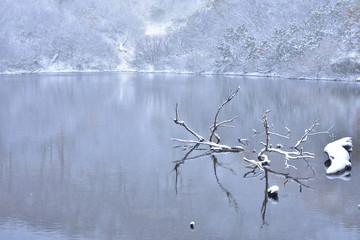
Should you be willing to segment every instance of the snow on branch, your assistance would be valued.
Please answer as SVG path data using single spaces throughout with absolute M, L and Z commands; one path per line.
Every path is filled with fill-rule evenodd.
M 256 155 L 255 160 L 243 157 L 244 161 L 250 164 L 245 167 L 252 169 L 244 174 L 244 178 L 256 177 L 263 174 L 265 175 L 260 180 L 265 179 L 265 185 L 264 198 L 261 210 L 263 220 L 263 224 L 265 224 L 266 207 L 268 202 L 268 196 L 267 192 L 268 188 L 269 175 L 272 175 L 284 178 L 284 185 L 288 182 L 292 182 L 298 185 L 301 193 L 303 188 L 310 189 L 312 188 L 306 184 L 306 181 L 313 179 L 316 174 L 311 167 L 313 176 L 307 177 L 296 177 L 288 173 L 276 171 L 270 168 L 270 161 L 266 153 L 276 153 L 282 155 L 285 161 L 285 168 L 291 168 L 298 169 L 295 165 L 290 164 L 289 161 L 293 160 L 302 159 L 307 163 L 307 159 L 314 158 L 314 154 L 303 150 L 300 145 L 308 140 L 308 137 L 320 134 L 328 134 L 331 128 L 326 131 L 318 132 L 314 129 L 321 124 L 317 119 L 310 127 L 305 129 L 305 132 L 295 144 L 287 152 L 281 143 L 276 144 L 274 147 L 270 142 L 272 136 L 279 137 L 289 142 L 290 129 L 285 127 L 286 133 L 283 134 L 271 131 L 268 119 L 268 115 L 272 110 L 267 110 L 262 116 L 261 121 L 265 131 L 263 132 L 253 129 L 253 136 L 264 134 L 265 138 L 264 142 L 259 142 L 264 146 L 258 153 L 254 150 L 249 151 L 247 139 L 238 138 L 238 142 L 243 146 L 229 146 L 224 144 L 220 144 L 221 139 L 217 132 L 220 127 L 232 127 L 231 124 L 237 117 L 236 116 L 226 120 L 218 121 L 221 110 L 236 96 L 240 89 L 239 85 L 235 91 L 231 92 L 226 100 L 220 105 L 215 114 L 212 125 L 210 127 L 210 137 L 207 139 L 189 127 L 184 121 L 180 120 L 178 109 L 178 104 L 176 104 L 175 112 L 176 116 L 172 118 L 175 124 L 182 126 L 185 130 L 192 134 L 197 139 L 187 139 L 171 138 L 171 140 L 184 144 L 183 149 L 190 149 L 182 159 L 173 162 L 175 165 L 173 170 L 175 173 L 175 188 L 177 193 L 180 170 L 180 166 L 189 160 L 192 160 L 209 156 L 211 157 L 213 163 L 214 175 L 219 186 L 226 195 L 230 205 L 234 207 L 237 211 L 238 207 L 238 203 L 230 191 L 221 182 L 217 174 L 218 167 L 231 171 L 234 175 L 236 172 L 231 168 L 226 166 L 217 160 L 216 156 L 222 153 L 235 152 L 244 152 Z M 192 154 L 197 150 L 205 151 L 200 154 Z
M 187 126 L 185 122 L 180 120 L 178 114 L 178 103 L 176 103 L 176 118 L 173 119 L 173 121 L 177 124 L 182 126 L 189 132 L 197 138 L 198 138 L 200 142 L 202 142 L 206 139 L 202 137 L 202 136 L 198 134 Z
M 244 156 L 244 160 L 258 167 L 259 169 L 264 170 L 261 166 L 261 162 L 260 160 L 264 158 L 266 152 L 274 152 L 285 156 L 285 167 L 287 168 L 291 167 L 297 169 L 294 165 L 289 164 L 289 160 L 302 159 L 310 158 L 314 158 L 314 154 L 309 152 L 305 152 L 301 149 L 299 149 L 300 144 L 306 142 L 309 136 L 320 134 L 329 133 L 330 128 L 328 131 L 320 132 L 315 132 L 314 128 L 321 124 L 316 120 L 310 127 L 305 130 L 305 134 L 300 138 L 292 148 L 296 151 L 286 151 L 282 149 L 282 145 L 280 144 L 276 145 L 279 147 L 274 148 L 270 143 L 270 136 L 272 135 L 284 138 L 289 139 L 288 135 L 290 134 L 290 129 L 286 127 L 285 129 L 289 132 L 285 135 L 279 134 L 280 133 L 271 132 L 269 127 L 267 115 L 272 111 L 268 109 L 263 115 L 261 120 L 263 124 L 265 131 L 265 143 L 261 143 L 265 146 L 258 154 L 258 161 L 246 159 Z
M 223 102 L 218 109 L 215 115 L 213 124 L 210 129 L 211 133 L 208 141 L 202 136 L 193 130 L 183 121 L 179 119 L 178 108 L 178 104 L 176 104 L 176 116 L 177 117 L 173 118 L 174 123 L 184 127 L 184 128 L 199 140 L 186 140 L 182 139 L 172 138 L 172 140 L 184 143 L 196 144 L 201 145 L 205 145 L 209 146 L 211 151 L 216 152 L 240 152 L 244 151 L 244 148 L 240 146 L 230 146 L 222 144 L 219 144 L 220 140 L 220 136 L 215 131 L 221 126 L 230 126 L 225 124 L 233 122 L 236 118 L 236 117 L 226 120 L 218 122 L 217 118 L 222 108 L 234 98 L 240 89 L 240 84 L 234 92 L 230 93 L 226 101 Z M 215 135 L 216 143 L 213 139 Z
M 235 146 L 231 147 L 226 145 L 220 144 L 205 140 L 203 141 L 189 140 L 185 140 L 181 139 L 171 138 L 171 140 L 180 142 L 185 143 L 189 143 L 206 145 L 210 146 L 211 150 L 212 150 L 215 152 L 239 152 L 244 151 L 243 147 L 239 146 Z

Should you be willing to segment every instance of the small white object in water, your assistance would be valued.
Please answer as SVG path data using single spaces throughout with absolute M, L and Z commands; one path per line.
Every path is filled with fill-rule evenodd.
M 272 186 L 267 189 L 268 197 L 276 200 L 278 199 L 278 195 L 279 187 L 276 185 L 274 185 Z
M 190 227 L 193 231 L 194 230 L 195 224 L 194 220 L 193 222 L 192 220 L 190 223 Z
M 351 137 L 345 137 L 330 143 L 325 146 L 324 151 L 328 156 L 330 161 L 330 165 L 326 171 L 327 174 L 335 174 L 340 173 L 346 170 L 351 169 L 350 154 L 352 150 L 352 142 Z

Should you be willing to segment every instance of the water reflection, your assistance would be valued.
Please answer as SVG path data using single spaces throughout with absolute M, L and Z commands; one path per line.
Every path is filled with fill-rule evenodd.
M 331 231 L 332 237 L 357 239 L 360 235 L 359 216 L 357 206 L 360 196 L 357 184 L 359 180 L 359 150 L 354 147 L 351 181 L 330 180 L 326 177 L 323 162 L 327 159 L 322 150 L 329 141 L 328 137 L 316 137 L 305 149 L 315 153 L 315 158 L 308 161 L 316 173 L 312 180 L 297 179 L 314 190 L 300 192 L 299 184 L 283 176 L 268 172 L 269 183 L 281 186 L 278 205 L 266 203 L 264 222 L 269 223 L 259 230 L 263 222 L 261 210 L 265 197 L 263 171 L 256 170 L 254 178 L 242 177 L 249 171 L 242 157 L 247 155 L 250 159 L 252 153 L 236 154 L 210 154 L 206 151 L 194 149 L 185 159 L 186 152 L 172 149 L 172 136 L 188 139 L 188 135 L 168 118 L 173 115 L 175 103 L 179 102 L 179 110 L 186 121 L 200 133 L 208 133 L 214 112 L 230 91 L 240 84 L 242 88 L 232 105 L 223 110 L 222 117 L 228 119 L 236 115 L 235 129 L 221 129 L 222 141 L 231 146 L 238 144 L 237 139 L 248 137 L 248 149 L 262 149 L 258 144 L 263 136 L 252 136 L 252 129 L 262 130 L 261 122 L 257 120 L 266 109 L 273 109 L 271 120 L 275 127 L 289 127 L 296 137 L 303 134 L 303 130 L 316 119 L 320 119 L 325 129 L 332 126 L 335 137 L 353 136 L 354 146 L 358 146 L 360 102 L 358 98 L 359 88 L 356 84 L 290 81 L 276 79 L 215 77 L 156 74 L 149 78 L 147 74 L 130 74 L 105 73 L 99 74 L 68 74 L 0 76 L 0 239 L 11 239 L 12 235 L 20 239 L 246 239 L 301 239 L 316 236 L 323 238 Z M 271 169 L 295 177 L 313 177 L 311 170 L 302 160 L 298 171 L 283 171 L 283 161 L 279 160 L 280 165 L 272 164 Z M 192 232 L 189 226 L 190 221 L 196 221 L 196 228 Z M 330 117 L 326 107 L 331 107 L 332 113 Z
M 234 207 L 237 212 L 238 210 L 238 205 L 237 201 L 233 196 L 231 192 L 226 188 L 223 185 L 219 179 L 218 175 L 217 174 L 217 167 L 220 167 L 230 171 L 231 173 L 236 174 L 234 170 L 232 168 L 225 166 L 216 159 L 218 158 L 214 155 L 211 155 L 212 161 L 213 161 L 214 175 L 216 179 L 216 181 L 219 186 L 226 195 L 229 201 L 229 205 Z
M 273 127 L 270 127 L 268 121 L 268 114 L 272 110 L 267 110 L 262 116 L 261 121 L 265 130 L 262 134 L 253 129 L 253 136 L 261 135 L 265 135 L 265 141 L 259 144 L 264 146 L 259 152 L 257 156 L 258 160 L 250 160 L 244 156 L 245 161 L 251 164 L 245 167 L 252 169 L 244 174 L 243 178 L 252 178 L 264 175 L 260 180 L 265 179 L 265 185 L 264 198 L 261 209 L 262 221 L 261 227 L 268 224 L 265 220 L 268 198 L 277 203 L 278 199 L 277 186 L 272 186 L 277 188 L 275 193 L 271 192 L 269 186 L 269 174 L 276 176 L 285 178 L 284 187 L 290 180 L 299 186 L 299 191 L 301 194 L 303 187 L 313 189 L 303 182 L 315 179 L 315 171 L 308 160 L 314 158 L 314 154 L 304 150 L 302 145 L 307 142 L 309 137 L 324 134 L 330 134 L 329 130 L 321 132 L 315 131 L 315 127 L 321 125 L 317 119 L 310 127 L 305 129 L 305 132 L 295 145 L 290 146 L 291 151 L 286 151 L 281 143 L 278 143 L 276 148 L 273 148 L 270 140 L 273 136 L 290 140 L 289 136 L 291 131 L 288 127 L 284 127 L 287 131 L 286 135 L 280 134 L 272 131 Z M 178 104 L 176 104 L 176 118 L 173 119 L 175 123 L 184 127 L 184 131 L 188 132 L 200 141 L 194 141 L 174 138 L 173 140 L 183 143 L 194 143 L 194 145 L 176 146 L 174 148 L 182 147 L 184 150 L 189 149 L 181 160 L 174 161 L 175 165 L 173 170 L 175 173 L 175 189 L 177 195 L 178 189 L 179 167 L 185 163 L 185 161 L 197 159 L 209 155 L 212 160 L 213 164 L 214 175 L 217 183 L 221 190 L 226 193 L 230 205 L 238 212 L 238 203 L 231 192 L 220 182 L 217 172 L 217 166 L 225 169 L 236 175 L 236 173 L 233 168 L 229 167 L 218 161 L 215 152 L 220 152 L 224 153 L 229 151 L 214 151 L 212 146 L 220 144 L 221 139 L 219 135 L 215 132 L 217 123 L 217 118 L 223 106 L 231 101 L 236 94 L 231 95 L 220 107 L 216 113 L 214 122 L 210 130 L 212 132 L 208 141 L 195 131 L 190 128 L 184 121 L 180 121 L 178 115 Z M 284 173 L 280 171 L 274 170 L 269 166 L 271 162 L 265 153 L 274 155 L 276 153 L 284 157 L 285 170 L 291 168 L 298 170 L 294 165 L 289 163 L 290 160 L 302 160 L 313 175 L 308 177 L 294 177 L 290 172 Z M 239 138 L 237 140 L 245 146 L 243 147 L 248 147 L 248 140 Z M 199 150 L 204 152 L 191 157 L 191 153 Z M 241 147 L 241 151 L 256 153 L 256 150 L 250 151 Z M 216 142 L 212 142 L 211 137 L 216 134 Z M 307 174 L 304 170 L 299 174 Z
M 298 185 L 300 194 L 303 190 L 303 188 L 313 190 L 311 186 L 307 182 L 315 179 L 315 171 L 307 159 L 302 159 L 304 163 L 306 163 L 308 171 L 311 174 L 308 176 L 295 176 L 286 171 L 286 173 L 279 171 L 271 169 L 270 166 L 265 166 L 260 169 L 258 165 L 249 165 L 245 167 L 251 170 L 246 172 L 243 176 L 243 178 L 255 178 L 260 180 L 264 180 L 264 196 L 261 207 L 261 213 L 262 221 L 261 228 L 265 225 L 270 225 L 266 220 L 266 214 L 267 206 L 269 199 L 273 203 L 279 201 L 278 197 L 276 198 L 271 198 L 268 193 L 269 185 L 269 175 L 275 176 L 279 178 L 283 178 L 284 180 L 282 185 L 285 186 L 288 182 L 292 182 Z M 216 182 L 219 187 L 225 194 L 228 200 L 230 206 L 234 208 L 236 212 L 238 212 L 239 206 L 238 201 L 227 187 L 223 185 L 217 174 L 217 168 L 219 167 L 226 170 L 232 174 L 237 175 L 236 171 L 232 168 L 218 161 L 216 154 L 211 151 L 204 149 L 199 149 L 200 143 L 193 146 L 187 151 L 183 158 L 174 162 L 174 166 L 173 170 L 175 173 L 175 191 L 178 195 L 178 182 L 180 171 L 180 167 L 184 164 L 190 160 L 196 160 L 207 161 L 203 158 L 207 156 L 211 158 L 213 165 L 213 171 Z M 191 156 L 192 151 L 200 151 L 204 151 L 204 153 Z M 300 174 L 307 174 L 302 171 L 301 170 Z

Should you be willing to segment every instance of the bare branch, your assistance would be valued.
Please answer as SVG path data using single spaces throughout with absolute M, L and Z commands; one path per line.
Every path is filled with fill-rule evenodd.
M 268 134 L 271 135 L 273 135 L 284 138 L 289 139 L 289 137 L 285 135 L 279 134 L 274 132 L 270 132 L 269 130 Z
M 221 140 L 220 136 L 216 133 L 214 133 L 214 135 L 216 138 L 216 143 L 219 143 Z
M 178 103 L 176 103 L 176 118 L 172 120 L 175 122 L 175 123 L 182 126 L 189 132 L 197 138 L 198 138 L 200 142 L 204 141 L 205 139 L 205 138 L 198 134 L 190 128 L 187 126 L 185 122 L 180 120 L 178 116 Z
M 261 142 L 262 145 L 264 145 L 264 148 L 260 151 L 258 155 L 258 159 L 260 160 L 265 153 L 268 152 L 275 152 L 284 155 L 285 159 L 285 167 L 287 168 L 291 167 L 295 169 L 298 169 L 293 165 L 289 164 L 289 160 L 300 159 L 310 158 L 314 158 L 314 154 L 307 152 L 303 152 L 302 149 L 300 150 L 297 148 L 301 143 L 306 141 L 309 134 L 314 134 L 313 128 L 314 129 L 319 123 L 317 120 L 310 128 L 306 129 L 305 133 L 302 137 L 297 143 L 294 148 L 298 151 L 286 151 L 282 150 L 282 147 L 278 148 L 273 148 L 270 144 L 270 135 L 274 135 L 288 139 L 290 138 L 287 136 L 272 132 L 269 131 L 269 126 L 268 122 L 267 115 L 271 110 L 267 110 L 263 115 L 262 118 L 262 122 L 264 126 L 265 130 L 266 143 Z M 286 128 L 288 130 L 288 134 L 290 133 L 290 129 Z
M 320 124 L 318 120 L 316 120 L 313 124 L 313 125 L 306 129 L 304 134 L 300 139 L 293 147 L 293 148 L 298 150 L 299 145 L 307 140 L 307 138 L 311 132 L 313 132 L 315 127 L 319 125 Z
M 262 121 L 265 129 L 266 142 L 265 143 L 265 151 L 267 151 L 269 147 L 269 143 L 270 139 L 269 134 L 270 136 L 269 131 L 269 127 L 267 119 L 267 113 L 271 112 L 271 110 L 267 110 L 263 115 L 262 117 Z M 260 154 L 259 155 L 260 157 Z
M 217 124 L 217 128 L 221 126 L 229 126 L 231 125 L 226 125 L 224 124 L 232 122 L 238 117 L 236 116 L 228 120 L 225 120 Z M 214 126 L 212 126 L 211 128 L 212 130 Z
M 221 127 L 219 126 L 226 127 L 235 127 L 230 125 L 226 125 L 224 124 L 229 123 L 231 122 L 237 118 L 237 116 L 236 116 L 231 119 L 223 121 L 217 124 L 217 128 Z M 219 135 L 215 132 L 213 132 L 213 135 L 216 139 L 216 143 L 219 143 L 221 139 Z M 213 131 L 213 126 L 211 126 L 210 130 Z M 212 141 L 211 139 L 210 141 Z
M 227 100 L 221 104 L 217 111 L 215 115 L 213 124 L 211 128 L 211 133 L 209 139 L 209 141 L 212 141 L 213 135 L 214 137 L 215 132 L 219 126 L 219 123 L 217 123 L 217 118 L 222 108 L 234 98 L 240 89 L 240 85 L 238 85 L 238 86 L 234 92 L 230 94 Z M 235 119 L 234 117 L 233 119 Z M 232 119 L 231 121 L 233 121 Z
M 286 134 L 286 136 L 290 134 L 291 132 L 289 128 L 287 127 L 284 128 L 289 132 Z
M 328 130 L 319 132 L 309 133 L 308 136 L 313 136 L 321 134 L 330 134 L 330 130 L 334 127 L 332 125 Z

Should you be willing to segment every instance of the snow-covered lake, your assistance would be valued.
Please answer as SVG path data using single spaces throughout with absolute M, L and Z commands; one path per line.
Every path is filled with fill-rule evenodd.
M 172 74 L 117 73 L 74 73 L 60 74 L 0 75 L 0 239 L 360 239 L 360 188 L 359 159 L 360 83 L 309 81 L 265 78 L 188 75 Z M 268 172 L 268 185 L 279 185 L 279 202 L 267 201 L 264 174 L 243 178 L 249 170 L 243 157 L 251 158 L 255 156 L 250 150 L 259 151 L 265 138 L 261 117 L 267 109 L 273 110 L 267 116 L 273 132 L 286 133 L 286 127 L 291 130 L 290 139 L 271 137 L 272 144 L 281 143 L 287 151 L 317 119 L 322 122 L 317 131 L 325 131 L 331 127 L 330 134 L 311 135 L 301 147 L 315 154 L 314 159 L 290 161 L 299 169 L 285 168 L 283 155 L 270 154 L 271 168 L 278 172 L 285 173 L 304 184 L 301 188 L 298 182 Z M 248 144 L 246 153 L 217 154 L 214 158 L 207 156 L 186 161 L 174 171 L 175 161 L 183 158 L 187 152 L 172 146 L 180 144 L 170 138 L 194 139 L 181 126 L 174 124 L 170 117 L 175 117 L 175 106 L 178 102 L 179 117 L 200 134 L 207 137 L 217 108 L 240 83 L 241 91 L 220 113 L 219 120 L 239 116 L 233 123 L 234 127 L 219 130 L 223 144 L 238 145 L 237 138 L 248 138 Z M 331 141 L 346 136 L 353 137 L 352 167 L 351 176 L 340 177 L 326 176 L 324 146 Z M 195 224 L 193 231 L 189 225 L 193 220 Z

